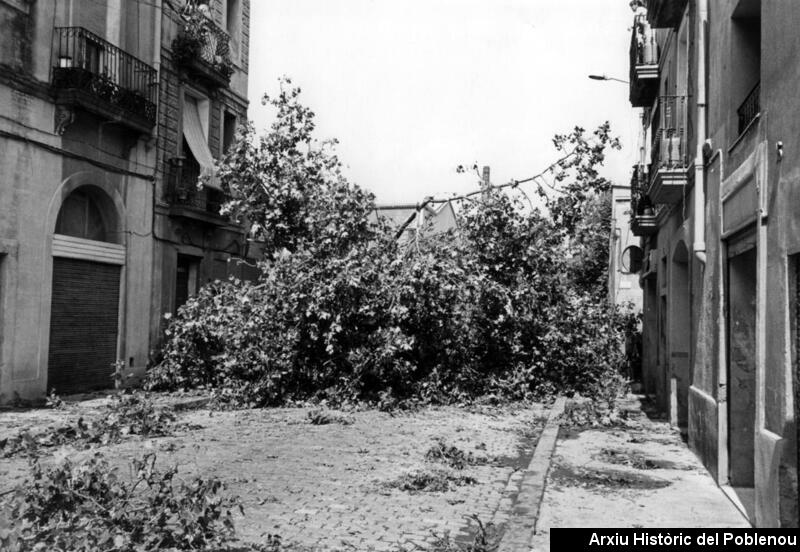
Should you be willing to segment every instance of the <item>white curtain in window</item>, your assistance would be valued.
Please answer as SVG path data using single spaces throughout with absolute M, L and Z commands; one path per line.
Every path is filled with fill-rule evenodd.
M 207 139 L 202 126 L 200 119 L 199 111 L 196 99 L 186 95 L 184 99 L 183 114 L 183 133 L 187 143 L 191 151 L 201 168 L 201 177 L 208 177 L 204 182 L 210 188 L 222 191 L 222 189 L 216 178 L 216 170 L 213 157 L 208 146 Z

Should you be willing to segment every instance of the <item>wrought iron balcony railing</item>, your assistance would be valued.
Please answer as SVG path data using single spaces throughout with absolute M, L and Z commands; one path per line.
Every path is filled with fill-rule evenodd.
M 639 14 L 634 16 L 633 36 L 632 61 L 634 65 L 658 65 L 658 47 L 655 29 L 651 27 L 644 14 Z
M 687 168 L 689 159 L 686 128 L 687 124 L 687 96 L 659 96 L 656 118 L 655 116 L 652 134 L 653 139 L 651 151 L 652 173 L 664 169 Z
M 630 78 L 629 99 L 633 107 L 647 107 L 651 106 L 658 93 L 659 61 L 659 48 L 656 31 L 650 26 L 645 14 L 637 14 L 634 18 L 630 48 Z
M 85 29 L 80 27 L 56 27 L 55 31 L 54 60 L 52 71 L 51 84 L 58 101 L 63 104 L 77 104 L 84 109 L 119 120 L 141 130 L 151 128 L 156 119 L 157 81 L 155 69 L 132 55 Z
M 213 65 L 225 62 L 230 63 L 230 38 L 227 33 L 215 25 L 215 24 L 208 19 L 204 21 L 204 40 L 201 48 L 200 55 L 203 60 Z
M 646 236 L 654 234 L 658 231 L 657 219 L 654 206 L 648 195 L 648 182 L 646 168 L 644 165 L 634 165 L 631 181 L 631 203 L 630 224 L 633 234 L 637 236 Z
M 193 218 L 197 218 L 210 222 L 220 223 L 225 220 L 219 213 L 223 198 L 223 193 L 208 187 L 198 188 L 198 182 L 201 172 L 199 164 L 192 158 L 187 158 L 172 158 L 168 164 L 167 187 L 168 200 L 176 213 Z
M 632 216 L 650 215 L 654 214 L 652 203 L 647 195 L 648 181 L 646 167 L 642 165 L 634 165 L 631 181 L 631 212 Z
M 688 180 L 688 169 L 690 161 L 688 139 L 687 96 L 659 96 L 652 125 L 651 165 L 649 169 L 650 175 L 650 183 L 646 194 L 654 204 L 675 204 L 683 200 Z
M 760 112 L 760 81 L 750 92 L 737 110 L 738 122 L 738 135 L 742 134 L 752 122 Z
M 234 70 L 234 66 L 230 56 L 230 38 L 228 34 L 217 26 L 205 15 L 197 9 L 192 8 L 185 11 L 182 16 L 184 20 L 181 31 L 172 44 L 172 52 L 176 62 L 196 75 L 218 86 L 226 86 Z

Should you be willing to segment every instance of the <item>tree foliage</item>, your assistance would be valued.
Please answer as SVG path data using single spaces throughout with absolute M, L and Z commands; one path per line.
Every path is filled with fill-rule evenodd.
M 18 454 L 26 454 L 30 457 L 36 457 L 42 453 L 42 449 L 70 444 L 73 448 L 83 448 L 120 442 L 126 437 L 135 435 L 145 437 L 162 436 L 168 434 L 174 426 L 175 414 L 171 408 L 157 408 L 147 396 L 141 393 L 133 394 L 116 394 L 111 396 L 109 405 L 103 410 L 100 416 L 89 418 L 80 417 L 76 420 L 65 420 L 42 431 L 23 431 L 19 434 L 0 440 L 0 457 L 6 457 Z M 49 399 L 51 404 L 58 405 L 62 400 L 53 394 Z
M 0 549 L 11 552 L 47 551 L 66 552 L 92 552 L 100 550 L 112 550 L 122 552 L 143 552 L 159 550 L 218 550 L 233 534 L 232 508 L 239 507 L 237 500 L 222 496 L 223 485 L 218 480 L 199 477 L 184 482 L 177 477 L 177 467 L 161 471 L 155 466 L 156 458 L 152 453 L 132 461 L 130 478 L 125 476 L 98 452 L 81 460 L 59 459 L 51 466 L 45 466 L 36 461 L 32 464 L 31 477 L 5 498 L 0 509 Z
M 576 288 L 598 300 L 604 299 L 608 292 L 608 282 L 609 258 L 611 231 L 612 207 L 610 194 L 606 192 L 591 199 L 584 208 L 584 213 L 581 219 L 576 225 L 571 241 L 571 255 L 568 270 L 569 275 Z
M 276 120 L 266 135 L 256 138 L 249 126 L 221 164 L 220 179 L 232 198 L 224 209 L 250 223 L 251 234 L 266 246 L 259 282 L 252 284 L 235 281 L 210 284 L 187 302 L 169 322 L 160 361 L 149 373 L 148 387 L 158 389 L 209 386 L 220 399 L 240 405 L 270 405 L 298 399 L 365 400 L 384 405 L 407 399 L 446 402 L 488 393 L 516 398 L 559 392 L 601 393 L 611 388 L 623 363 L 621 348 L 624 316 L 601 296 L 607 262 L 608 182 L 597 173 L 607 147 L 618 147 L 606 124 L 588 136 L 582 128 L 554 139 L 555 147 L 565 155 L 552 172 L 558 194 L 542 192 L 543 210 L 525 206 L 508 194 L 491 188 L 462 209 L 458 233 L 422 236 L 411 244 L 399 245 L 390 231 L 370 222 L 374 205 L 372 196 L 343 179 L 338 159 L 328 147 L 313 140 L 313 113 L 298 101 L 299 90 L 292 87 L 270 100 L 277 110 Z
M 335 140 L 320 143 L 313 138 L 314 113 L 298 101 L 300 89 L 290 87 L 291 81 L 284 78 L 278 97 L 263 96 L 262 103 L 273 105 L 277 111 L 275 120 L 267 133 L 258 138 L 251 123 L 240 128 L 235 145 L 229 150 L 220 166 L 218 175 L 229 198 L 224 207 L 224 212 L 249 223 L 251 237 L 264 245 L 268 252 L 307 250 L 322 254 L 339 254 L 356 243 L 371 239 L 373 235 L 369 219 L 374 207 L 373 195 L 352 185 L 342 176 L 340 161 L 333 152 Z

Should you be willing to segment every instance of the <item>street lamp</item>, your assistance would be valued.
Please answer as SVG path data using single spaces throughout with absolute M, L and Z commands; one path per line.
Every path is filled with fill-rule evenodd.
M 629 84 L 629 81 L 627 81 L 620 79 L 603 75 L 597 75 L 592 74 L 588 75 L 588 77 L 593 80 L 610 81 L 615 81 L 620 82 L 625 84 Z

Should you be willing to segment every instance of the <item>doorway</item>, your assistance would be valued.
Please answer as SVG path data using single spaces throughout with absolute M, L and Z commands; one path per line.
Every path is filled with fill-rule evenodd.
M 113 366 L 118 356 L 120 288 L 122 268 L 125 262 L 125 247 L 115 242 L 119 237 L 113 204 L 101 189 L 84 185 L 67 196 L 61 206 L 52 240 L 52 284 L 47 375 L 47 388 L 61 394 L 77 393 L 113 387 Z
M 198 289 L 198 278 L 199 260 L 195 257 L 187 255 L 177 254 L 175 285 L 175 296 L 174 313 L 191 297 L 195 295 Z
M 727 358 L 729 481 L 745 508 L 750 511 L 754 502 L 754 467 L 756 399 L 756 308 L 757 258 L 754 240 L 740 240 L 735 244 L 729 244 L 727 266 L 727 295 L 728 299 L 727 320 Z
M 690 356 L 691 330 L 691 309 L 688 250 L 683 241 L 679 241 L 673 253 L 668 295 L 669 301 L 668 321 L 669 325 L 669 365 L 670 421 L 684 432 L 688 425 L 688 398 L 691 381 Z

